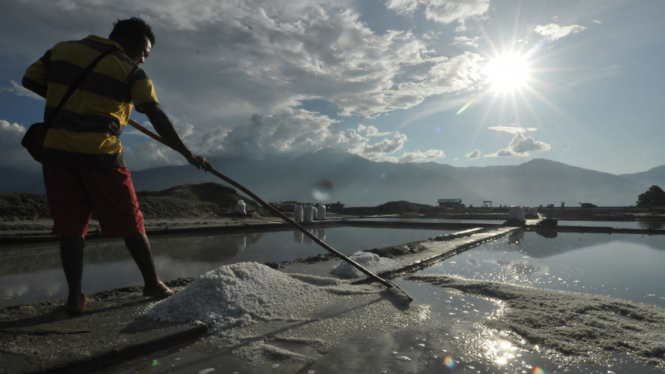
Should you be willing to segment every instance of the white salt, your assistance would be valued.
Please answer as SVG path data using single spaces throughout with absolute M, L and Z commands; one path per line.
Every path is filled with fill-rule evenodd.
M 511 331 L 523 337 L 526 341 L 537 342 L 543 346 L 565 354 L 580 355 L 602 355 L 610 351 L 625 352 L 638 359 L 651 360 L 662 366 L 665 362 L 661 357 L 665 352 L 665 308 L 649 304 L 644 304 L 612 297 L 533 288 L 492 282 L 477 281 L 440 275 L 415 275 L 407 278 L 411 280 L 426 282 L 440 287 L 457 289 L 472 295 L 502 300 L 507 307 L 500 313 L 483 321 L 485 326 L 498 331 Z
M 188 287 L 171 297 L 150 306 L 143 315 L 152 319 L 165 322 L 215 324 L 217 329 L 222 329 L 232 326 L 244 326 L 259 320 L 263 321 L 284 318 L 295 318 L 319 303 L 332 293 L 337 294 L 343 293 L 350 294 L 367 292 L 356 286 L 350 286 L 346 281 L 329 278 L 295 274 L 286 274 L 259 263 L 239 263 L 221 267 L 203 275 Z
M 381 258 L 376 254 L 368 252 L 355 252 L 350 258 L 368 270 L 376 274 L 397 269 L 401 266 L 395 261 L 385 258 Z M 343 278 L 360 278 L 366 275 L 348 263 L 343 261 L 330 271 L 331 273 Z

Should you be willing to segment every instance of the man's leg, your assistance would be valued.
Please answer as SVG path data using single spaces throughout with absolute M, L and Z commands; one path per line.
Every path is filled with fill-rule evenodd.
M 89 302 L 82 290 L 81 285 L 84 261 L 85 247 L 84 237 L 80 235 L 71 235 L 60 238 L 60 252 L 63 269 L 67 280 L 69 290 L 68 299 L 65 307 L 71 313 L 81 313 Z
M 145 234 L 138 234 L 124 237 L 125 243 L 134 260 L 138 266 L 143 276 L 145 285 L 143 292 L 144 296 L 164 298 L 174 295 L 173 291 L 167 287 L 164 283 L 160 281 L 156 273 L 149 241 Z

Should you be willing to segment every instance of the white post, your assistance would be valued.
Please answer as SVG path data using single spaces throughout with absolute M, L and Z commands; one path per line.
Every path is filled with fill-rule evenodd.
M 294 221 L 297 222 L 302 222 L 303 220 L 303 206 L 299 205 L 295 205 L 294 208 Z
M 304 216 L 303 218 L 304 222 L 313 222 L 313 218 L 312 215 L 313 211 L 313 207 L 308 205 L 303 208 L 303 212 Z
M 236 205 L 235 210 L 236 213 L 245 214 L 246 214 L 246 205 L 243 200 L 239 200 Z

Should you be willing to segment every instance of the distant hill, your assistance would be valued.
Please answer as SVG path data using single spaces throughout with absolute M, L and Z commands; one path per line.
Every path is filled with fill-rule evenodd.
M 297 157 L 274 157 L 261 161 L 242 159 L 209 159 L 217 170 L 247 187 L 266 201 L 271 202 L 294 200 L 315 202 L 315 194 L 325 202 L 341 201 L 348 206 L 375 206 L 389 201 L 404 200 L 432 205 L 442 196 L 453 195 L 472 201 L 478 201 L 483 199 L 470 189 L 447 176 L 434 174 L 410 164 L 376 163 L 355 155 L 339 152 L 321 151 Z M 181 166 L 146 170 L 132 173 L 136 190 L 145 189 L 165 188 L 187 181 L 193 183 L 216 180 L 214 176 L 204 173 L 190 166 Z
M 27 172 L 16 168 L 8 167 L 0 167 L 0 192 L 22 192 L 43 193 L 44 191 L 42 174 Z
M 536 159 L 515 166 L 459 167 L 435 163 L 418 163 L 398 164 L 371 161 L 355 155 L 336 151 L 320 151 L 299 156 L 276 156 L 260 160 L 250 160 L 243 158 L 210 158 L 211 162 L 217 170 L 245 186 L 268 202 L 294 201 L 313 202 L 320 201 L 329 203 L 340 201 L 348 206 L 375 206 L 392 201 L 407 201 L 420 204 L 435 205 L 439 198 L 461 198 L 465 204 L 481 205 L 483 200 L 491 200 L 494 205 L 544 205 L 565 202 L 566 206 L 577 206 L 580 201 L 602 206 L 634 206 L 638 196 L 654 184 L 665 187 L 665 165 L 642 173 L 615 175 L 581 168 L 543 159 Z M 186 183 L 221 182 L 214 176 L 188 165 L 163 167 L 131 172 L 136 190 L 158 191 Z M 41 175 L 22 172 L 16 169 L 1 168 L 0 192 L 27 192 L 44 193 Z
M 535 159 L 520 165 L 459 168 L 433 163 L 416 164 L 423 169 L 449 176 L 467 186 L 473 186 L 478 193 L 497 204 L 541 205 L 554 204 L 558 207 L 562 201 L 567 206 L 579 206 L 578 202 L 587 202 L 602 206 L 623 206 L 634 205 L 639 194 L 645 191 L 643 184 L 615 175 L 571 166 L 558 162 L 542 159 Z
M 645 190 L 654 185 L 658 186 L 665 189 L 665 165 L 656 167 L 644 172 L 629 174 L 621 174 L 620 176 L 633 181 L 640 183 L 645 186 Z

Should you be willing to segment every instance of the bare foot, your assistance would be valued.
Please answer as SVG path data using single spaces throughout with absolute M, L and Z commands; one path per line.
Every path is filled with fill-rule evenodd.
M 66 310 L 71 314 L 78 314 L 82 313 L 85 308 L 89 303 L 89 300 L 82 291 L 81 293 L 74 296 L 70 295 L 65 306 Z
M 149 286 L 144 287 L 143 295 L 147 297 L 152 297 L 162 299 L 167 298 L 175 294 L 175 292 L 165 285 L 163 282 L 159 281 L 157 285 L 148 287 Z

